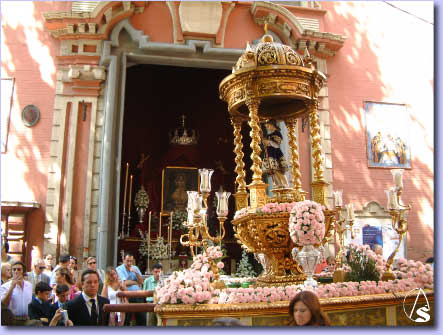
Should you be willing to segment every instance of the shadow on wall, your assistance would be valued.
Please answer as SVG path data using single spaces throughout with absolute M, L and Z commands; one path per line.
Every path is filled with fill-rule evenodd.
M 70 5 L 66 3 L 16 2 L 2 3 L 2 77 L 15 77 L 14 98 L 11 113 L 7 152 L 1 157 L 6 160 L 6 174 L 3 199 L 27 201 L 34 200 L 41 204 L 41 208 L 34 211 L 27 218 L 28 222 L 27 231 L 28 238 L 26 254 L 27 266 L 30 265 L 32 248 L 36 245 L 42 257 L 43 251 L 43 237 L 45 226 L 45 217 L 46 197 L 48 182 L 48 170 L 50 159 L 50 150 L 54 100 L 55 92 L 55 59 L 59 43 L 44 30 L 42 13 L 51 11 L 66 10 Z M 33 128 L 28 128 L 23 125 L 21 118 L 21 111 L 27 104 L 33 104 L 39 107 L 41 115 L 40 121 Z
M 344 203 L 353 202 L 356 208 L 361 208 L 365 203 L 374 200 L 382 204 L 386 203 L 385 189 L 394 185 L 389 169 L 368 168 L 366 141 L 366 128 L 363 101 L 372 101 L 416 104 L 415 110 L 433 112 L 431 103 L 425 101 L 424 105 L 414 96 L 410 94 L 411 88 L 403 82 L 402 64 L 417 58 L 426 50 L 410 50 L 407 43 L 399 42 L 386 48 L 385 44 L 407 35 L 409 40 L 421 37 L 413 35 L 415 27 L 407 28 L 410 18 L 386 5 L 386 11 L 372 16 L 379 9 L 384 10 L 383 3 L 373 4 L 365 2 L 323 2 L 322 7 L 328 11 L 325 17 L 325 30 L 348 36 L 343 48 L 335 56 L 328 60 L 328 71 L 330 76 L 328 82 L 331 124 L 331 136 L 333 145 L 334 189 L 344 189 Z M 427 118 L 422 115 L 411 115 L 410 130 L 412 169 L 405 171 L 403 201 L 413 206 L 409 216 L 409 231 L 407 237 L 407 257 L 423 261 L 433 254 L 433 219 L 434 196 L 433 183 L 434 178 L 432 136 L 428 139 L 428 128 L 420 117 Z M 423 92 L 433 99 L 432 85 L 426 86 L 430 81 L 425 80 Z M 383 14 L 391 17 L 387 27 L 381 24 Z M 429 31 L 426 23 L 416 21 L 424 26 L 421 33 Z M 396 47 L 403 48 L 392 54 L 389 49 Z M 418 80 L 426 79 L 421 73 L 417 72 Z M 396 63 L 395 58 L 399 55 L 403 56 Z M 397 17 L 399 21 L 397 25 L 392 24 Z M 412 31 L 408 36 L 408 29 Z M 432 44 L 430 50 L 432 56 Z

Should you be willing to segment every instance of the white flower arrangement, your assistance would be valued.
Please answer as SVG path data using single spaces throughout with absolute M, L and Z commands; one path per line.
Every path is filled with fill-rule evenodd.
M 183 224 L 183 222 L 187 221 L 187 212 L 183 211 L 175 211 L 177 212 L 173 212 L 172 220 L 172 224 L 173 230 L 176 230 L 185 231 L 185 229 L 187 229 Z
M 137 192 L 135 197 L 134 202 L 135 207 L 145 208 L 146 209 L 148 207 L 149 203 L 149 198 L 147 193 L 144 188 L 144 186 L 141 186 L 140 190 Z
M 159 237 L 156 241 L 155 243 L 151 244 L 150 252 L 150 256 L 153 260 L 157 260 L 166 259 L 169 257 L 168 252 L 168 245 L 164 243 L 163 237 Z
M 142 239 L 141 243 L 138 250 L 141 256 L 150 257 L 154 260 L 166 259 L 169 257 L 168 250 L 168 245 L 164 243 L 163 237 L 158 238 L 153 244 L 152 241 L 149 241 L 146 233 L 145 236 L 141 230 L 139 230 L 139 233 Z M 151 242 L 150 247 L 148 242 Z

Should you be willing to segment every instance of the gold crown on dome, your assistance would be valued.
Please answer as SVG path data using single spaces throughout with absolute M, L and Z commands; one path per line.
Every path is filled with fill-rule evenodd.
M 245 52 L 241 55 L 232 71 L 234 73 L 242 69 L 252 68 L 261 66 L 276 65 L 305 66 L 304 58 L 307 60 L 306 56 L 303 58 L 299 55 L 291 47 L 274 41 L 272 36 L 266 33 L 262 38 L 260 43 L 251 46 L 248 41 Z
M 179 145 L 196 145 L 198 142 L 198 135 L 197 135 L 195 130 L 193 129 L 187 129 L 185 125 L 185 120 L 186 116 L 182 114 L 181 119 L 181 125 L 172 132 L 172 130 L 169 134 L 170 142 L 170 144 Z

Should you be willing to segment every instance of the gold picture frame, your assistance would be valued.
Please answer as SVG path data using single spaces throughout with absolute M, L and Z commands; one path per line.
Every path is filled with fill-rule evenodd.
M 162 185 L 161 208 L 162 215 L 169 215 L 173 211 L 186 211 L 187 201 L 187 191 L 199 191 L 199 179 L 198 168 L 194 167 L 189 167 L 167 166 L 162 171 Z

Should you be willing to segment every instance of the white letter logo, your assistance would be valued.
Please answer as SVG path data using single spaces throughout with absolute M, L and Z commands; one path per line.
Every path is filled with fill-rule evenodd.
M 427 297 L 423 289 L 419 288 L 417 288 L 410 291 L 407 296 L 405 296 L 403 304 L 403 308 L 406 315 L 411 321 L 422 323 L 427 322 L 429 321 L 431 317 L 429 313 L 430 309 L 430 305 L 428 301 Z M 407 298 L 411 295 L 413 295 L 415 291 L 419 291 L 416 294 L 416 298 L 411 310 L 410 311 L 406 311 L 406 305 L 405 307 L 406 298 Z M 417 303 L 420 296 L 421 295 L 425 296 L 424 297 L 426 302 L 426 306 L 425 306 L 418 308 Z M 418 316 L 414 316 L 414 310 Z

